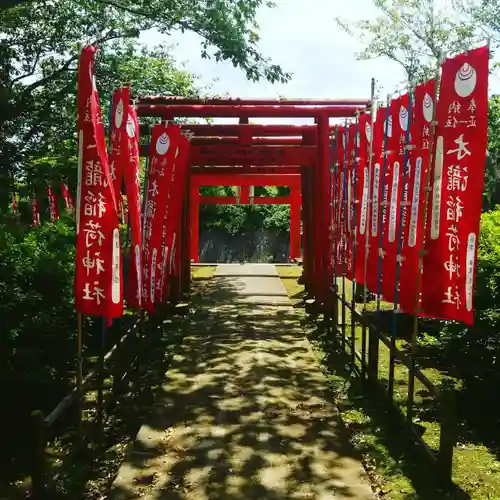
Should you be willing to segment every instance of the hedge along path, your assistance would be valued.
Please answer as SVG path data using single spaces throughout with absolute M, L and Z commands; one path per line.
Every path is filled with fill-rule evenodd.
M 214 277 L 204 291 L 203 306 L 207 314 L 193 326 L 165 377 L 165 382 L 157 395 L 154 410 L 143 424 L 112 487 L 109 499 L 183 499 L 188 500 L 229 499 L 332 499 L 366 500 L 374 498 L 362 465 L 345 440 L 336 409 L 329 400 L 326 381 L 305 338 L 296 312 L 292 308 L 274 265 L 219 265 Z

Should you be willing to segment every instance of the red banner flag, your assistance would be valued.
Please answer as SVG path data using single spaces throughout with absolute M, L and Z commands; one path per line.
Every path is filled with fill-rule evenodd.
M 370 114 L 362 113 L 359 118 L 358 133 L 356 176 L 356 237 L 355 252 L 356 256 L 355 271 L 356 281 L 362 285 L 364 282 L 366 240 L 368 229 L 367 217 L 369 194 L 369 147 L 372 137 L 372 133 L 371 118 Z
M 139 139 L 138 135 L 139 128 L 138 121 L 134 106 L 129 105 L 126 127 L 127 151 L 127 160 L 124 171 L 125 189 L 127 200 L 129 220 L 129 224 L 131 236 L 131 253 L 128 271 L 126 293 L 128 306 L 137 309 L 141 307 L 142 299 L 142 244 L 141 221 L 140 171 L 139 154 Z
M 40 226 L 40 219 L 39 204 L 37 199 L 33 197 L 32 206 L 32 215 L 33 225 L 36 226 Z
M 334 231 L 333 240 L 335 256 L 332 262 L 336 263 L 336 275 L 340 277 L 346 264 L 345 259 L 346 248 L 345 247 L 345 229 L 344 225 L 345 217 L 345 200 L 344 195 L 345 187 L 345 165 L 347 161 L 347 128 L 340 126 L 337 133 L 337 161 L 334 184 L 335 193 L 334 197 L 335 201 L 334 210 Z
M 356 197 L 355 186 L 355 155 L 357 151 L 356 147 L 355 149 L 357 125 L 352 123 L 348 128 L 347 133 L 347 166 L 346 173 L 347 179 L 345 193 L 345 204 L 346 214 L 344 231 L 345 241 L 345 256 L 346 262 L 345 269 L 346 277 L 350 280 L 354 279 L 353 254 L 355 228 L 354 209 Z
M 78 311 L 84 314 L 111 318 L 121 316 L 123 305 L 123 293 L 120 238 L 116 201 L 111 181 L 105 143 L 104 131 L 94 73 L 94 47 L 87 47 L 82 50 L 79 63 L 78 74 L 77 118 L 79 158 L 76 218 L 77 245 L 76 252 L 75 305 Z
M 113 93 L 112 102 L 112 108 L 110 130 L 109 159 L 110 176 L 113 183 L 114 191 L 118 206 L 119 215 L 123 214 L 122 189 L 122 184 L 124 173 L 128 159 L 128 144 L 126 127 L 128 123 L 128 116 L 130 96 L 130 88 L 120 88 Z
M 473 324 L 475 270 L 479 227 L 481 214 L 487 139 L 488 117 L 488 78 L 489 48 L 483 47 L 447 60 L 442 64 L 442 80 L 437 108 L 437 122 L 432 200 L 430 215 L 428 222 L 429 233 L 427 240 L 423 274 L 422 303 L 425 313 L 436 317 L 462 321 L 468 324 Z
M 425 180 L 428 172 L 431 123 L 433 118 L 435 89 L 435 81 L 431 80 L 416 87 L 414 95 L 414 103 L 412 117 L 412 144 L 414 148 L 411 152 L 411 166 L 408 181 L 409 222 L 405 217 L 408 226 L 405 230 L 404 242 L 402 250 L 403 259 L 400 271 L 400 280 L 399 301 L 402 310 L 412 313 L 415 309 L 417 288 L 418 282 L 422 277 L 418 266 L 420 245 L 422 241 L 422 223 L 425 189 Z
M 409 97 L 406 93 L 405 95 L 393 100 L 391 104 L 392 128 L 392 134 L 389 145 L 386 180 L 388 186 L 386 202 L 386 217 L 383 226 L 382 263 L 381 292 L 385 300 L 389 302 L 394 302 L 396 281 L 396 261 L 401 258 L 398 254 L 399 233 L 401 220 L 400 206 L 402 201 L 404 162 L 404 153 L 406 142 L 406 135 L 410 122 L 408 111 Z
M 181 253 L 176 251 L 180 241 L 182 208 L 185 199 L 187 178 L 188 178 L 188 161 L 190 145 L 189 141 L 186 136 L 181 136 L 179 140 L 179 146 L 178 154 L 175 160 L 173 182 L 170 191 L 170 199 L 167 220 L 166 255 L 168 260 L 165 269 L 163 297 L 168 297 L 168 284 L 170 276 L 179 276 L 180 266 L 179 258 Z
M 65 207 L 68 212 L 72 212 L 74 210 L 74 206 L 72 198 L 68 187 L 66 183 L 62 183 L 61 189 L 65 205 Z
M 52 222 L 59 220 L 59 210 L 58 203 L 57 199 L 50 186 L 47 186 L 47 190 L 49 206 L 50 218 Z
M 154 313 L 154 303 L 160 298 L 163 290 L 161 278 L 165 256 L 162 250 L 166 235 L 164 231 L 165 215 L 166 217 L 169 189 L 176 150 L 180 137 L 180 127 L 173 125 L 155 125 L 152 131 L 149 164 L 149 170 L 147 174 L 147 184 L 145 208 L 143 240 L 144 244 L 143 249 L 143 307 Z
M 383 107 L 377 111 L 376 120 L 373 129 L 373 166 L 372 173 L 371 208 L 369 226 L 369 250 L 367 272 L 367 287 L 373 293 L 377 293 L 379 280 L 379 260 L 380 232 L 382 224 L 382 211 L 386 209 L 381 203 L 384 196 L 384 192 L 387 192 L 387 185 L 383 176 L 384 160 L 384 148 L 387 108 Z M 392 134 L 392 126 L 387 128 L 388 133 Z M 393 122 L 390 114 L 388 122 Z

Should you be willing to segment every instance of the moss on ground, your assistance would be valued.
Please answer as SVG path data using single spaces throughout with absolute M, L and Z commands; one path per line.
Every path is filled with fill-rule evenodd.
M 353 443 L 363 455 L 365 465 L 376 489 L 384 499 L 397 500 L 439 500 L 447 498 L 479 500 L 500 499 L 500 461 L 494 451 L 481 444 L 469 442 L 465 437 L 460 436 L 454 457 L 453 479 L 458 488 L 452 495 L 436 491 L 429 466 L 405 436 L 405 431 L 389 418 L 387 406 L 383 399 L 367 393 L 361 382 L 349 366 L 348 357 L 340 353 L 331 335 L 322 330 L 322 324 L 306 317 L 304 326 L 327 375 L 344 423 L 349 431 Z M 424 386 L 417 379 L 415 391 L 415 421 L 424 430 L 423 438 L 430 449 L 437 450 L 439 445 L 439 423 L 435 404 Z M 401 412 L 405 415 L 408 392 L 408 370 L 403 363 L 395 363 L 395 392 L 394 399 Z M 277 269 L 290 297 L 303 291 L 303 287 L 294 281 L 302 274 L 302 269 L 296 265 Z M 380 341 L 379 356 L 379 379 L 386 384 L 389 377 L 390 350 Z M 423 374 L 438 388 L 448 375 L 433 367 L 422 369 Z M 362 348 L 362 328 L 356 326 L 354 334 L 356 349 L 360 354 Z M 404 338 L 397 338 L 396 345 L 400 351 L 409 351 L 409 342 Z M 352 295 L 352 283 L 345 280 L 345 296 L 350 303 Z M 346 337 L 351 338 L 349 311 L 346 307 Z M 376 301 L 369 301 L 366 308 L 369 314 L 376 311 Z M 380 306 L 381 311 L 391 311 L 394 305 L 383 301 Z M 342 294 L 342 286 L 339 282 L 339 293 Z M 357 309 L 361 310 L 363 304 L 357 304 Z

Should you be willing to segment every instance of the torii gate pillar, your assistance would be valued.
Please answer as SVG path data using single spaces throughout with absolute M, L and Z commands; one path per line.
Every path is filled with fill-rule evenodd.
M 291 193 L 285 202 L 289 201 L 290 205 L 290 244 L 289 259 L 301 259 L 301 214 L 302 198 L 299 186 L 291 187 Z M 201 198 L 198 184 L 195 182 L 191 184 L 189 201 L 190 207 L 189 213 L 190 221 L 190 256 L 191 262 L 200 263 L 199 254 L 199 206 Z M 239 203 L 250 203 L 249 186 L 242 186 Z M 270 200 L 269 197 L 265 197 L 267 202 L 279 202 L 279 196 Z M 255 197 L 253 202 L 259 204 L 259 197 Z M 234 203 L 234 201 L 228 201 L 228 203 Z M 229 200 L 233 197 L 227 197 Z M 221 203 L 222 199 L 217 201 Z M 246 188 L 245 192 L 242 188 Z

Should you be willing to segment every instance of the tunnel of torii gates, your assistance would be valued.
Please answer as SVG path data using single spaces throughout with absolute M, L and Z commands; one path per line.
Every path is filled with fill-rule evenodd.
M 301 225 L 300 214 L 301 208 L 300 175 L 296 174 L 261 174 L 239 174 L 217 173 L 213 174 L 197 173 L 191 176 L 189 217 L 191 230 L 190 253 L 191 261 L 199 263 L 199 204 L 290 204 L 290 259 L 301 259 L 301 238 L 300 229 Z M 199 188 L 203 186 L 232 186 L 238 183 L 236 196 L 204 196 L 199 193 Z M 286 196 L 254 196 L 254 186 L 286 186 L 290 188 L 290 194 Z
M 330 118 L 353 118 L 356 113 L 369 110 L 372 99 L 321 99 L 189 99 L 177 97 L 150 96 L 139 98 L 136 102 L 139 117 L 155 117 L 165 121 L 180 118 L 238 118 L 239 124 L 181 124 L 182 129 L 192 134 L 189 164 L 190 173 L 184 198 L 180 247 L 182 264 L 180 272 L 180 291 L 188 293 L 190 285 L 190 259 L 198 260 L 199 203 L 251 202 L 251 186 L 290 186 L 291 196 L 278 198 L 281 203 L 291 203 L 291 237 L 290 255 L 295 258 L 300 255 L 300 222 L 302 222 L 302 242 L 303 282 L 309 295 L 326 305 L 332 277 L 330 232 L 331 212 L 330 147 L 334 129 L 330 124 Z M 241 186 L 240 199 L 206 199 L 199 194 L 199 186 L 222 185 Z M 249 118 L 313 118 L 312 125 L 268 124 L 249 124 Z M 255 197 L 253 202 L 270 203 L 270 199 Z M 141 126 L 141 134 L 147 134 L 149 130 L 147 126 Z M 147 148 L 141 146 L 141 156 L 147 155 Z

